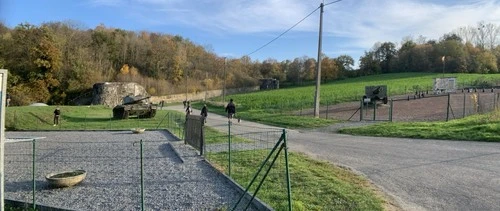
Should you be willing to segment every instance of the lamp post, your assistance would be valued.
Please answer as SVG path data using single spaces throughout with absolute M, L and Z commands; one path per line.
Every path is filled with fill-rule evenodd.
M 443 77 L 444 79 L 445 69 L 445 61 L 446 57 L 444 56 L 443 55 L 441 59 L 443 63 Z

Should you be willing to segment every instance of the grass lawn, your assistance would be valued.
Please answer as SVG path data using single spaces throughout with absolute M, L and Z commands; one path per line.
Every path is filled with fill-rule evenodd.
M 206 144 L 210 144 L 227 143 L 228 141 L 228 137 L 227 133 L 222 133 L 210 127 L 205 127 L 204 134 L 205 132 L 205 142 Z M 253 141 L 252 141 L 232 135 L 231 138 L 231 142 L 234 143 L 253 143 Z
M 357 135 L 393 137 L 420 138 L 425 139 L 463 140 L 476 141 L 500 142 L 500 112 L 498 110 L 487 114 L 470 116 L 463 119 L 458 119 L 447 122 L 434 122 L 428 123 L 424 122 L 404 123 L 385 123 L 356 128 L 345 128 L 338 131 L 341 133 Z
M 104 106 L 59 106 L 61 110 L 60 124 L 57 126 L 53 126 L 53 112 L 56 106 L 20 106 L 18 107 L 7 107 L 5 122 L 7 130 L 15 131 L 30 130 L 125 130 L 133 128 L 160 129 L 168 128 L 174 133 L 181 134 L 180 128 L 183 127 L 184 119 L 184 114 L 179 112 L 163 110 L 158 110 L 155 118 L 145 118 L 131 117 L 128 119 L 112 119 L 112 109 Z
M 304 155 L 299 153 L 289 153 L 289 158 L 290 176 L 293 202 L 292 204 L 293 210 L 383 210 L 385 200 L 376 194 L 371 184 L 365 179 L 348 170 L 333 166 L 332 164 L 311 159 Z M 287 197 L 286 180 L 283 153 L 269 174 L 258 193 L 257 197 L 277 210 L 287 210 L 288 206 Z M 270 150 L 252 150 L 248 151 L 232 152 L 232 172 L 231 177 L 245 188 L 249 183 L 257 171 L 260 164 L 265 158 Z M 208 154 L 207 156 L 210 161 L 218 166 L 217 168 L 227 174 L 227 152 L 221 153 Z M 262 177 L 263 176 L 259 176 L 250 190 L 252 194 Z

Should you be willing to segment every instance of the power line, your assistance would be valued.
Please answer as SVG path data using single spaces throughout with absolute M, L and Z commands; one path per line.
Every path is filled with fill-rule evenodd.
M 318 7 L 306 16 L 291 27 L 279 35 L 278 36 L 267 43 L 260 47 L 248 54 L 246 55 L 249 56 L 253 54 L 267 46 L 273 42 L 281 37 L 295 27 L 306 19 L 319 9 L 320 9 L 321 6 Z M 332 2 L 324 4 L 324 6 L 325 6 L 342 1 L 343 0 L 337 0 Z
M 278 39 L 285 34 L 295 27 L 310 16 L 320 8 L 320 6 L 310 13 L 305 17 L 288 29 L 279 35 L 275 38 L 270 41 L 257 49 L 246 55 L 249 56 L 254 53 L 262 49 L 273 42 Z
M 328 3 L 324 4 L 324 6 L 325 6 L 335 3 L 342 1 L 343 0 L 338 0 Z

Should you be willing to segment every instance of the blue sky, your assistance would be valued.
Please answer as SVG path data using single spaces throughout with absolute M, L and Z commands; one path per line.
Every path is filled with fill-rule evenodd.
M 82 27 L 91 29 L 100 24 L 111 27 L 135 31 L 158 32 L 182 36 L 196 43 L 207 47 L 220 56 L 236 58 L 249 54 L 274 38 L 298 22 L 319 7 L 321 0 L 182 0 L 16 0 L 0 0 L 0 20 L 11 27 L 24 22 L 35 24 L 52 21 L 74 21 Z M 351 55 L 356 61 L 377 42 L 389 41 L 399 44 L 404 36 L 411 36 L 416 38 L 421 35 L 429 39 L 439 39 L 443 34 L 464 26 L 476 26 L 479 21 L 500 25 L 500 0 L 343 0 L 325 7 L 323 31 L 323 52 L 330 57 L 336 57 L 343 54 Z M 254 60 L 262 60 L 273 58 L 279 61 L 305 56 L 316 58 L 318 45 L 319 9 L 282 37 L 259 51 L 249 56 Z

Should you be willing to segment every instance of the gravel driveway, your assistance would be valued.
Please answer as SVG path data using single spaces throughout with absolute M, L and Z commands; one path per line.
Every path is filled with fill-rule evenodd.
M 147 131 L 143 134 L 133 134 L 129 131 L 107 131 L 95 132 L 8 132 L 5 137 L 46 137 L 36 141 L 36 202 L 43 205 L 76 210 L 140 210 L 141 201 L 140 172 L 140 146 L 139 141 L 143 139 L 144 165 L 144 176 L 145 210 L 208 210 L 223 209 L 232 206 L 239 196 L 235 188 L 215 170 L 211 167 L 191 148 L 178 141 L 167 132 L 157 131 Z M 5 143 L 5 199 L 32 202 L 32 141 L 11 142 Z M 50 173 L 76 169 L 83 169 L 87 171 L 87 177 L 82 183 L 74 187 L 54 189 L 49 187 L 44 177 Z

